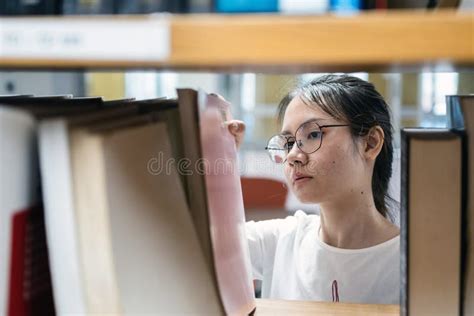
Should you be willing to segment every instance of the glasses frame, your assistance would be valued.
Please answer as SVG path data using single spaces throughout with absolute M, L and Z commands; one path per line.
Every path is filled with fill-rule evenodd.
M 295 141 L 295 143 L 300 151 L 306 154 L 311 154 L 317 151 L 321 148 L 323 140 L 323 135 L 322 130 L 323 128 L 338 127 L 343 127 L 352 126 L 349 124 L 333 124 L 321 125 L 319 124 L 315 121 L 309 121 L 300 125 L 297 129 L 294 135 L 286 135 L 278 134 L 274 135 L 269 139 L 268 143 L 269 143 L 271 139 L 272 139 L 277 136 L 284 137 L 287 141 L 288 143 L 288 139 L 293 138 Z M 300 146 L 300 145 L 296 137 L 296 135 L 300 129 L 301 128 L 306 124 L 309 124 L 307 123 L 312 123 L 318 126 L 321 131 L 321 139 L 318 149 L 317 147 L 314 151 L 308 152 L 304 151 Z M 287 149 L 278 148 L 274 148 L 268 147 L 268 144 L 267 145 L 264 149 L 268 151 L 271 150 L 283 150 L 281 151 L 287 150 L 286 156 L 284 161 L 280 162 L 284 164 L 287 160 L 287 157 L 293 148 L 294 147 Z M 271 160 L 275 162 L 272 158 L 272 155 L 269 153 Z

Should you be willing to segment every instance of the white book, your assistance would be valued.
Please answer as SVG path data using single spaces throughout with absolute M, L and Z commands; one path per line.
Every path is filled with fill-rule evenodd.
M 12 219 L 15 214 L 21 211 L 26 210 L 33 206 L 38 202 L 36 189 L 38 181 L 35 140 L 35 120 L 29 113 L 11 108 L 4 107 L 0 107 L 0 314 L 7 315 L 9 292 L 11 253 Z
M 45 217 L 46 232 L 49 251 L 50 265 L 55 305 L 57 315 L 74 314 L 82 314 L 86 312 L 83 283 L 80 277 L 82 273 L 80 263 L 76 215 L 74 209 L 74 198 L 73 194 L 69 140 L 67 123 L 62 119 L 44 121 L 39 124 L 39 145 L 41 176 Z
M 328 12 L 330 7 L 330 0 L 279 0 L 278 3 L 279 10 L 281 13 L 292 14 L 324 14 Z

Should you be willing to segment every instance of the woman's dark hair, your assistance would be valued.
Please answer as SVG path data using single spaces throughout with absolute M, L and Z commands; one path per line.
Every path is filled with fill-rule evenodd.
M 345 75 L 323 75 L 295 89 L 284 97 L 279 104 L 278 111 L 279 122 L 282 122 L 287 106 L 295 96 L 299 96 L 306 103 L 319 106 L 325 112 L 336 119 L 350 124 L 352 134 L 354 142 L 358 137 L 367 135 L 372 127 L 379 126 L 383 129 L 384 135 L 383 147 L 376 159 L 372 179 L 372 188 L 375 205 L 379 213 L 386 217 L 393 219 L 389 211 L 388 202 L 395 202 L 388 194 L 388 186 L 392 173 L 393 150 L 392 139 L 393 130 L 388 106 L 383 98 L 376 90 L 374 85 L 356 77 Z

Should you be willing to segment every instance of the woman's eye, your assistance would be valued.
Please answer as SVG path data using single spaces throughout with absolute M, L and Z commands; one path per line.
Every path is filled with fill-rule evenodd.
M 321 132 L 319 131 L 314 131 L 309 133 L 307 138 L 310 139 L 316 139 L 320 137 Z
M 293 141 L 289 141 L 285 144 L 287 145 L 285 146 L 288 151 L 291 150 L 294 145 L 295 142 Z

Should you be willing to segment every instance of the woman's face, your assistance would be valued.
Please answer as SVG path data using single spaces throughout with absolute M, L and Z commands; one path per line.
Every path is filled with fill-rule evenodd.
M 295 143 L 287 157 L 285 164 L 285 174 L 289 186 L 301 202 L 308 203 L 320 203 L 341 200 L 360 190 L 361 184 L 365 177 L 364 172 L 364 164 L 350 133 L 350 127 L 344 127 L 332 127 L 322 128 L 322 140 L 321 147 L 315 152 L 308 154 L 301 151 Z M 315 120 L 320 125 L 347 124 L 347 122 L 338 121 L 323 111 L 318 106 L 305 104 L 300 97 L 295 97 L 287 107 L 282 126 L 282 133 L 294 136 L 298 128 L 304 123 L 310 120 Z

